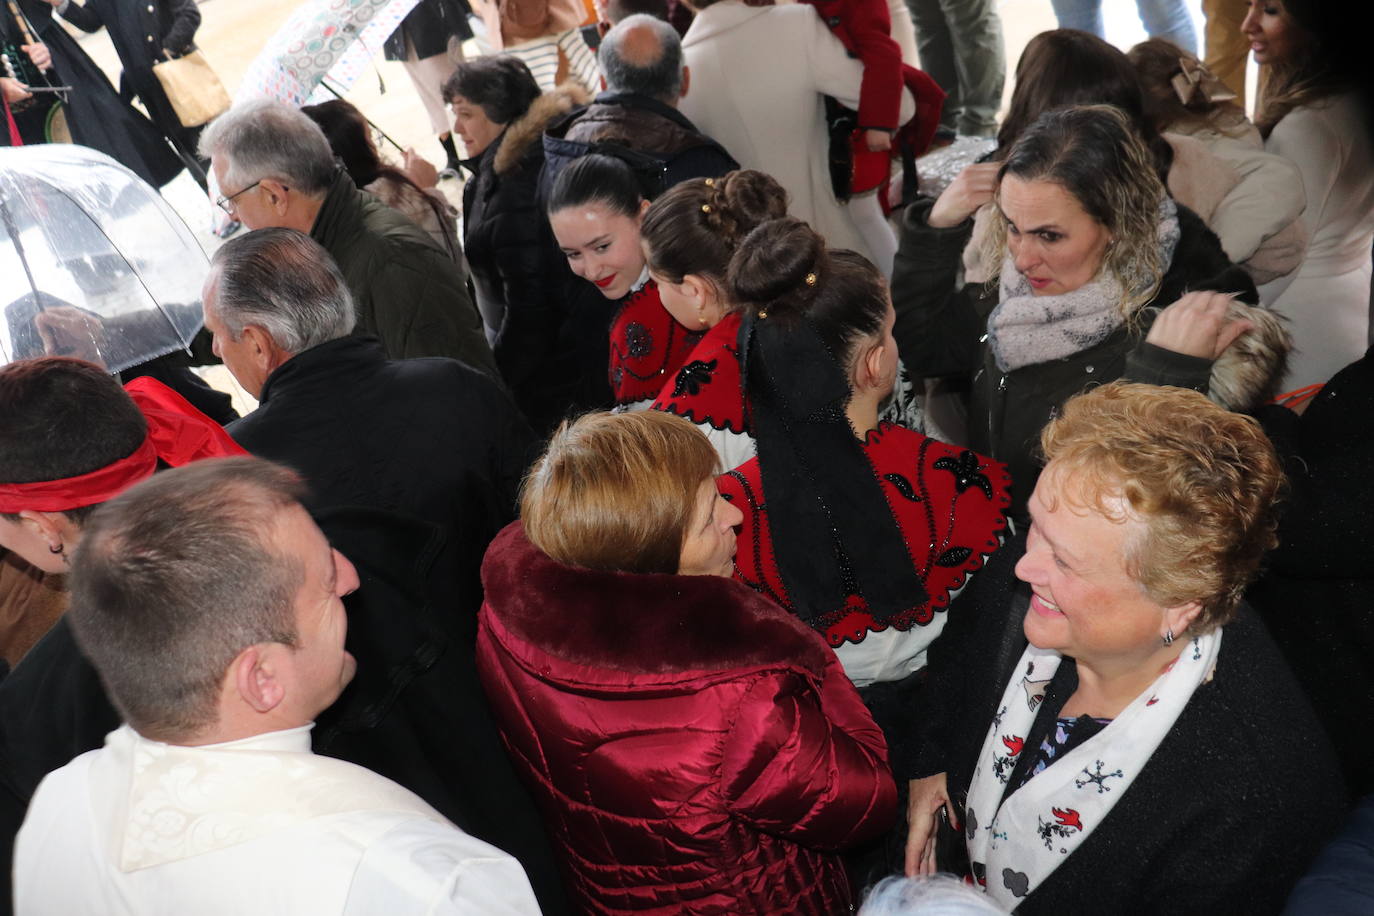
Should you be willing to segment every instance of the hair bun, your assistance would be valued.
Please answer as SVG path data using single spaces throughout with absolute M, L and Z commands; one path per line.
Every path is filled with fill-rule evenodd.
M 824 282 L 828 259 L 824 239 L 804 221 L 790 217 L 768 220 L 754 228 L 742 241 L 728 268 L 727 280 L 734 302 L 751 312 L 786 313 L 804 311 Z
M 711 209 L 707 223 L 719 231 L 731 247 L 737 246 L 741 237 L 763 222 L 787 216 L 788 194 L 772 176 L 756 170 L 735 170 L 707 185 L 707 202 Z

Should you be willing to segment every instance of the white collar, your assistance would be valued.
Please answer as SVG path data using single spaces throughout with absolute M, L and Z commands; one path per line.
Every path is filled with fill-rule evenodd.
M 127 787 L 109 825 L 109 846 L 121 871 L 130 872 L 231 847 L 318 817 L 353 811 L 388 811 L 413 813 L 442 822 L 443 818 L 417 796 L 393 782 L 354 764 L 313 754 L 309 744 L 311 725 L 200 747 L 171 745 L 148 740 L 126 725 L 108 735 L 101 764 Z

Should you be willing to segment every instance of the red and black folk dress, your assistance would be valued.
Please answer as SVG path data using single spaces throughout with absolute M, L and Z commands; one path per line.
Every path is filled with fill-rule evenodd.
M 737 312 L 728 314 L 705 334 L 660 393 L 651 407 L 684 417 L 698 426 L 711 442 L 721 460 L 721 467 L 727 470 L 736 468 L 755 457 L 757 449 L 753 431 L 748 420 L 749 407 L 742 376 L 738 340 L 743 316 Z M 905 425 L 918 425 L 921 419 L 914 392 L 903 370 L 893 394 L 879 409 L 882 419 Z
M 742 319 L 740 313 L 730 313 L 705 333 L 678 370 L 662 389 L 653 404 L 653 409 L 673 413 L 689 420 L 705 433 L 720 457 L 722 469 L 732 469 L 752 459 L 757 450 L 746 420 L 747 409 L 740 364 L 738 337 Z
M 1010 479 L 1004 464 L 883 421 L 866 436 L 863 447 L 928 596 L 923 602 L 893 616 L 885 625 L 875 622 L 861 596 L 851 594 L 844 605 L 814 621 L 857 686 L 899 680 L 924 667 L 927 648 L 944 628 L 949 601 L 1000 544 L 1006 525 Z M 755 458 L 718 478 L 719 489 L 743 514 L 735 560 L 735 577 L 794 612 L 776 563 L 759 461 Z
M 616 411 L 647 410 L 668 380 L 672 379 L 702 337 L 700 332 L 687 332 L 662 305 L 657 284 L 646 276 L 623 300 L 611 324 L 609 354 L 609 379 Z

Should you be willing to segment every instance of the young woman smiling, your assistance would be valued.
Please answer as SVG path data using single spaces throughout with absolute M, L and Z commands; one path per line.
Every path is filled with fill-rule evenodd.
M 547 206 L 551 228 L 572 272 L 595 287 L 601 298 L 587 300 L 588 288 L 584 286 L 579 296 L 604 348 L 609 329 L 609 354 L 600 364 L 607 366 L 612 399 L 618 410 L 637 410 L 649 407 L 665 383 L 672 378 L 702 335 L 682 328 L 662 305 L 658 286 L 649 276 L 640 242 L 640 225 L 649 206 L 630 167 L 618 158 L 592 153 L 577 160 L 560 172 L 553 185 Z

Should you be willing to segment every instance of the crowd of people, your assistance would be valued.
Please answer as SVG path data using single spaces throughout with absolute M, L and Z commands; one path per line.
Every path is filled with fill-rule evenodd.
M 243 102 L 192 132 L 165 123 L 142 72 L 125 70 L 175 159 L 214 183 L 220 208 L 244 229 L 214 251 L 201 294 L 204 327 L 190 359 L 223 363 L 257 407 L 227 416 L 182 361 L 113 376 L 59 326 L 45 328 L 49 354 L 0 366 L 0 850 L 11 853 L 15 913 L 924 913 L 1358 913 L 1374 908 L 1374 780 L 1363 735 L 1374 713 L 1374 585 L 1359 554 L 1373 444 L 1374 124 L 1317 0 L 1254 0 L 1236 25 L 1263 71 L 1254 122 L 1200 56 L 1183 2 L 1139 2 L 1152 39 L 1124 52 L 1101 38 L 1100 3 L 1055 1 L 1062 27 L 1030 40 L 999 123 L 1001 35 L 990 2 L 609 3 L 594 26 L 555 4 L 486 5 L 491 54 L 460 60 L 470 10 L 459 0 L 423 0 L 386 50 L 406 64 L 453 169 L 467 173 L 458 212 L 420 160 L 389 164 L 352 103 Z M 58 14 L 83 29 L 131 27 L 114 0 L 10 0 L 8 29 Z M 71 81 L 81 56 L 43 29 L 5 46 Z M 140 115 L 110 91 L 101 128 L 129 138 Z M 189 49 L 195 25 L 171 16 L 165 50 Z M 915 192 L 932 153 L 951 176 Z M 32 102 L 18 77 L 4 79 L 6 99 Z M 1225 0 L 1208 3 L 1210 49 Z M 550 47 L 566 83 L 540 71 Z M 72 306 L 69 327 L 103 323 Z

